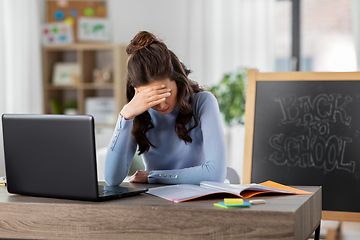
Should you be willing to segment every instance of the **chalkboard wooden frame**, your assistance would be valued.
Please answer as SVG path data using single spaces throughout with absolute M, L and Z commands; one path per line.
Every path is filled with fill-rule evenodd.
M 346 79 L 348 81 L 355 80 L 360 81 L 360 72 L 283 72 L 261 73 L 255 69 L 249 69 L 248 74 L 246 98 L 245 127 L 245 141 L 244 152 L 243 175 L 242 179 L 244 184 L 251 183 L 252 161 L 254 133 L 255 113 L 256 89 L 256 82 L 259 81 L 337 81 Z M 360 212 L 322 211 L 322 219 L 325 220 L 350 221 L 360 222 Z

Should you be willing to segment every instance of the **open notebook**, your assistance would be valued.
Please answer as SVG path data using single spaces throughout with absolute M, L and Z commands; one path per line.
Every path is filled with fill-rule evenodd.
M 268 181 L 258 184 L 233 184 L 223 183 L 208 181 L 204 181 L 199 184 L 201 185 L 184 184 L 172 185 L 160 187 L 152 188 L 149 189 L 148 193 L 174 202 L 182 202 L 193 199 L 209 195 L 222 193 L 226 193 L 234 195 L 240 197 L 245 198 L 249 198 L 256 195 L 261 194 L 267 193 L 290 194 L 311 194 L 313 193 L 286 186 L 272 181 Z

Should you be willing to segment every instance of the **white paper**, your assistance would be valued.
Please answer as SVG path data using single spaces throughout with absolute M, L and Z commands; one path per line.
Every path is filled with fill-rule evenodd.
M 77 29 L 78 35 L 77 37 L 79 41 L 89 41 L 108 42 L 110 39 L 110 23 L 108 19 L 102 18 L 95 18 L 82 17 L 78 18 L 78 27 Z

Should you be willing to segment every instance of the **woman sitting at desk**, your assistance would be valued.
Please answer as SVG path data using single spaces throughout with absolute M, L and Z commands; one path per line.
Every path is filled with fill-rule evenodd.
M 217 100 L 210 92 L 203 91 L 198 84 L 188 79 L 189 70 L 182 64 L 174 53 L 167 48 L 166 44 L 147 31 L 142 31 L 135 36 L 125 50 L 129 56 L 127 67 L 127 94 L 128 104 L 124 106 L 119 115 L 112 139 L 108 147 L 105 163 L 105 181 L 110 185 L 120 185 L 128 173 L 137 145 L 145 165 L 145 170 L 140 170 L 130 177 L 130 182 L 145 183 L 162 183 L 169 184 L 188 183 L 197 184 L 205 180 L 223 182 L 226 176 L 226 150 L 224 137 Z

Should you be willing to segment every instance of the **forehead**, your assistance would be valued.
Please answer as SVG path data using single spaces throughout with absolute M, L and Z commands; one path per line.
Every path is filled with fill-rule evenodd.
M 152 82 L 146 85 L 138 87 L 139 91 L 140 90 L 146 87 L 156 86 L 161 85 L 165 85 L 165 87 L 169 87 L 173 84 L 175 83 L 176 85 L 175 81 L 171 81 L 168 77 L 167 79 L 159 80 L 152 81 Z

